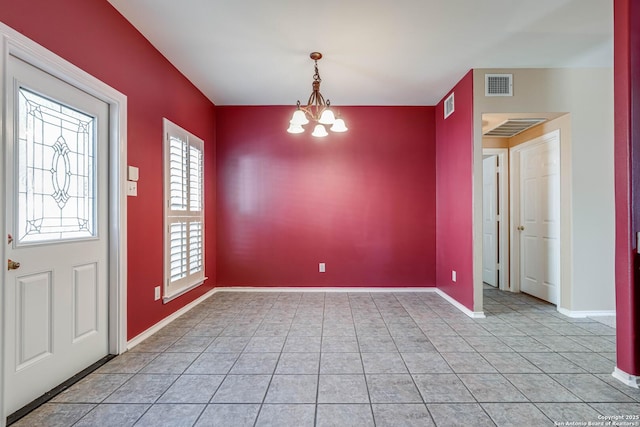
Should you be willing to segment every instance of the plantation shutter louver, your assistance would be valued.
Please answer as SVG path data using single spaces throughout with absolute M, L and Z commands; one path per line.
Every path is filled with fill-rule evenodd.
M 199 285 L 205 280 L 204 271 L 204 220 L 203 197 L 203 141 L 165 119 L 165 180 L 167 203 L 165 219 L 167 226 L 167 237 L 165 241 L 165 253 L 166 265 L 164 298 L 165 302 Z

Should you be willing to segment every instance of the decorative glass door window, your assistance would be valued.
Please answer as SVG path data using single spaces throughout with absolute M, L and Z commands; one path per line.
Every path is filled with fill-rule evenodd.
M 18 89 L 18 113 L 17 176 L 18 192 L 17 215 L 17 243 L 38 243 L 52 241 L 92 238 L 96 236 L 96 190 L 95 186 L 96 142 L 95 134 L 96 118 L 85 114 L 23 88 Z

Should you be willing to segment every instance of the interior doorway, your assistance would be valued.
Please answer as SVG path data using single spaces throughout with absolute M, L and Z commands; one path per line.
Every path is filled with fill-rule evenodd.
M 498 274 L 499 270 L 498 260 L 499 240 L 498 222 L 499 220 L 498 197 L 497 191 L 498 169 L 498 158 L 494 155 L 485 155 L 483 158 L 483 275 L 483 283 L 496 288 L 499 284 Z
M 548 291 L 538 292 L 525 285 L 525 290 L 521 286 L 521 272 L 526 274 L 526 270 L 520 268 L 520 231 L 519 188 L 519 178 L 515 180 L 514 163 L 521 161 L 519 151 L 525 148 L 535 140 L 549 134 L 557 135 L 558 174 L 554 179 L 557 186 L 554 192 L 560 195 L 560 188 L 566 195 L 570 185 L 571 115 L 565 112 L 548 113 L 482 113 L 482 170 L 485 175 L 484 165 L 493 168 L 493 161 L 485 160 L 494 155 L 498 156 L 498 200 L 505 205 L 498 207 L 497 215 L 500 228 L 498 243 L 498 289 L 502 291 L 525 292 L 535 296 L 539 295 L 557 305 L 559 311 L 563 312 L 563 302 L 570 291 L 570 273 L 567 269 L 571 248 L 567 246 L 571 235 L 570 229 L 560 228 L 560 223 L 567 224 L 570 220 L 571 204 L 558 201 L 556 210 L 558 221 L 556 230 L 558 238 L 557 244 L 540 240 L 558 255 L 553 262 L 547 255 L 538 255 L 544 271 L 535 275 L 542 278 L 536 282 Z M 483 245 L 482 258 L 478 260 L 482 265 L 477 285 L 489 291 L 496 288 L 488 285 L 485 276 L 486 259 L 484 252 L 485 241 L 484 230 L 485 211 L 484 204 L 485 195 L 483 190 L 483 228 L 479 238 Z M 491 313 L 491 301 L 484 301 L 482 310 Z M 503 192 L 500 188 L 500 179 L 504 180 Z M 490 296 L 481 292 L 483 300 Z M 555 287 L 546 283 L 558 283 Z M 499 156 L 504 155 L 504 163 Z M 545 204 L 545 209 L 549 208 L 550 204 Z M 484 191 L 484 181 L 481 185 Z
M 560 131 L 556 130 L 517 146 L 511 149 L 511 186 L 513 219 L 512 238 L 512 256 L 513 274 L 516 279 L 517 289 L 558 306 L 560 299 L 560 203 L 561 199 L 560 188 Z
M 483 283 L 501 290 L 509 290 L 509 236 L 508 227 L 509 223 L 508 194 L 508 148 L 488 148 L 483 150 L 483 248 L 482 271 Z

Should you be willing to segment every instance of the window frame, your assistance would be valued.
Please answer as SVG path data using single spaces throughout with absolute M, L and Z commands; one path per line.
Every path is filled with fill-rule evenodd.
M 163 117 L 163 168 L 164 172 L 163 189 L 164 196 L 163 223 L 164 234 L 163 245 L 164 258 L 163 291 L 163 304 L 168 302 L 203 284 L 206 279 L 205 272 L 205 208 L 204 197 L 205 193 L 204 172 L 204 141 L 167 119 Z M 187 180 L 186 187 L 185 206 L 185 210 L 172 209 L 171 200 L 171 175 L 170 171 L 171 151 L 171 141 L 176 138 L 184 142 L 188 151 L 185 158 L 183 177 Z M 184 223 L 186 227 L 186 242 L 182 261 L 186 269 L 185 276 L 172 281 L 171 274 L 171 239 L 172 224 Z M 200 210 L 193 210 L 192 205 L 191 183 L 192 171 L 190 159 L 192 148 L 200 151 L 199 199 L 200 205 Z M 190 227 L 194 223 L 200 223 L 200 269 L 194 272 L 190 271 L 191 238 Z

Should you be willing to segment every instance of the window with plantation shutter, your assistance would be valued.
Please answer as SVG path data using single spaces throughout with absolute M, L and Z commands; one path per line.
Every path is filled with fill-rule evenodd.
M 204 224 L 203 141 L 164 118 L 165 195 L 166 199 L 165 214 L 166 233 L 165 242 L 165 270 L 164 303 L 203 283 L 205 279 L 204 270 Z

